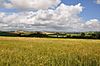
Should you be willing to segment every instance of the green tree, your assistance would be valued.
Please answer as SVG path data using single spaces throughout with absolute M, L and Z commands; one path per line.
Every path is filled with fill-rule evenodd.
M 85 37 L 85 33 L 81 33 L 81 36 L 82 38 Z

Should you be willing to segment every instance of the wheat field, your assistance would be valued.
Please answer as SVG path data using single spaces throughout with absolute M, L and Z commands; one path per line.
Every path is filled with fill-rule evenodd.
M 100 40 L 94 40 L 90 39 L 92 40 L 86 39 L 65 39 L 49 38 L 26 38 L 22 37 L 24 38 L 16 37 L 0 37 L 0 66 L 100 66 Z

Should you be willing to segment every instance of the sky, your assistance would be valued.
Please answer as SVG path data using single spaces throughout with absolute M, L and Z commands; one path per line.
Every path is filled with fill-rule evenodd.
M 99 15 L 100 9 L 100 5 L 99 3 L 98 5 L 96 0 L 63 0 L 61 1 L 67 5 L 74 5 L 72 4 L 76 5 L 75 4 L 81 3 L 81 4 L 84 8 L 83 12 L 80 14 L 81 16 L 82 17 L 86 20 L 92 19 L 96 18 L 94 19 L 99 19 L 100 21 L 100 13 Z M 100 3 L 100 0 L 98 0 L 99 1 Z
M 12 31 L 17 30 L 34 31 L 49 31 L 66 32 L 73 32 L 94 31 L 100 31 L 100 0 L 37 0 L 39 1 L 35 0 L 0 0 L 0 30 L 3 31 Z

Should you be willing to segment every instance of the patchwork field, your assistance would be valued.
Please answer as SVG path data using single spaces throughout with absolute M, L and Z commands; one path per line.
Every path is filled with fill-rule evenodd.
M 0 66 L 100 66 L 100 40 L 96 40 L 80 39 L 59 39 L 53 38 L 55 39 L 51 38 L 28 38 L 12 37 L 0 37 Z

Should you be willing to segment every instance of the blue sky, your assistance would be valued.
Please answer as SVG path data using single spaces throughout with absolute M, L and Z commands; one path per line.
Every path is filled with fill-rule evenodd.
M 83 12 L 80 14 L 81 16 L 84 20 L 95 19 L 99 19 L 100 21 L 100 4 L 96 4 L 96 0 L 62 0 L 63 3 L 69 5 L 75 5 L 79 3 L 81 3 L 81 4 L 84 8 Z

